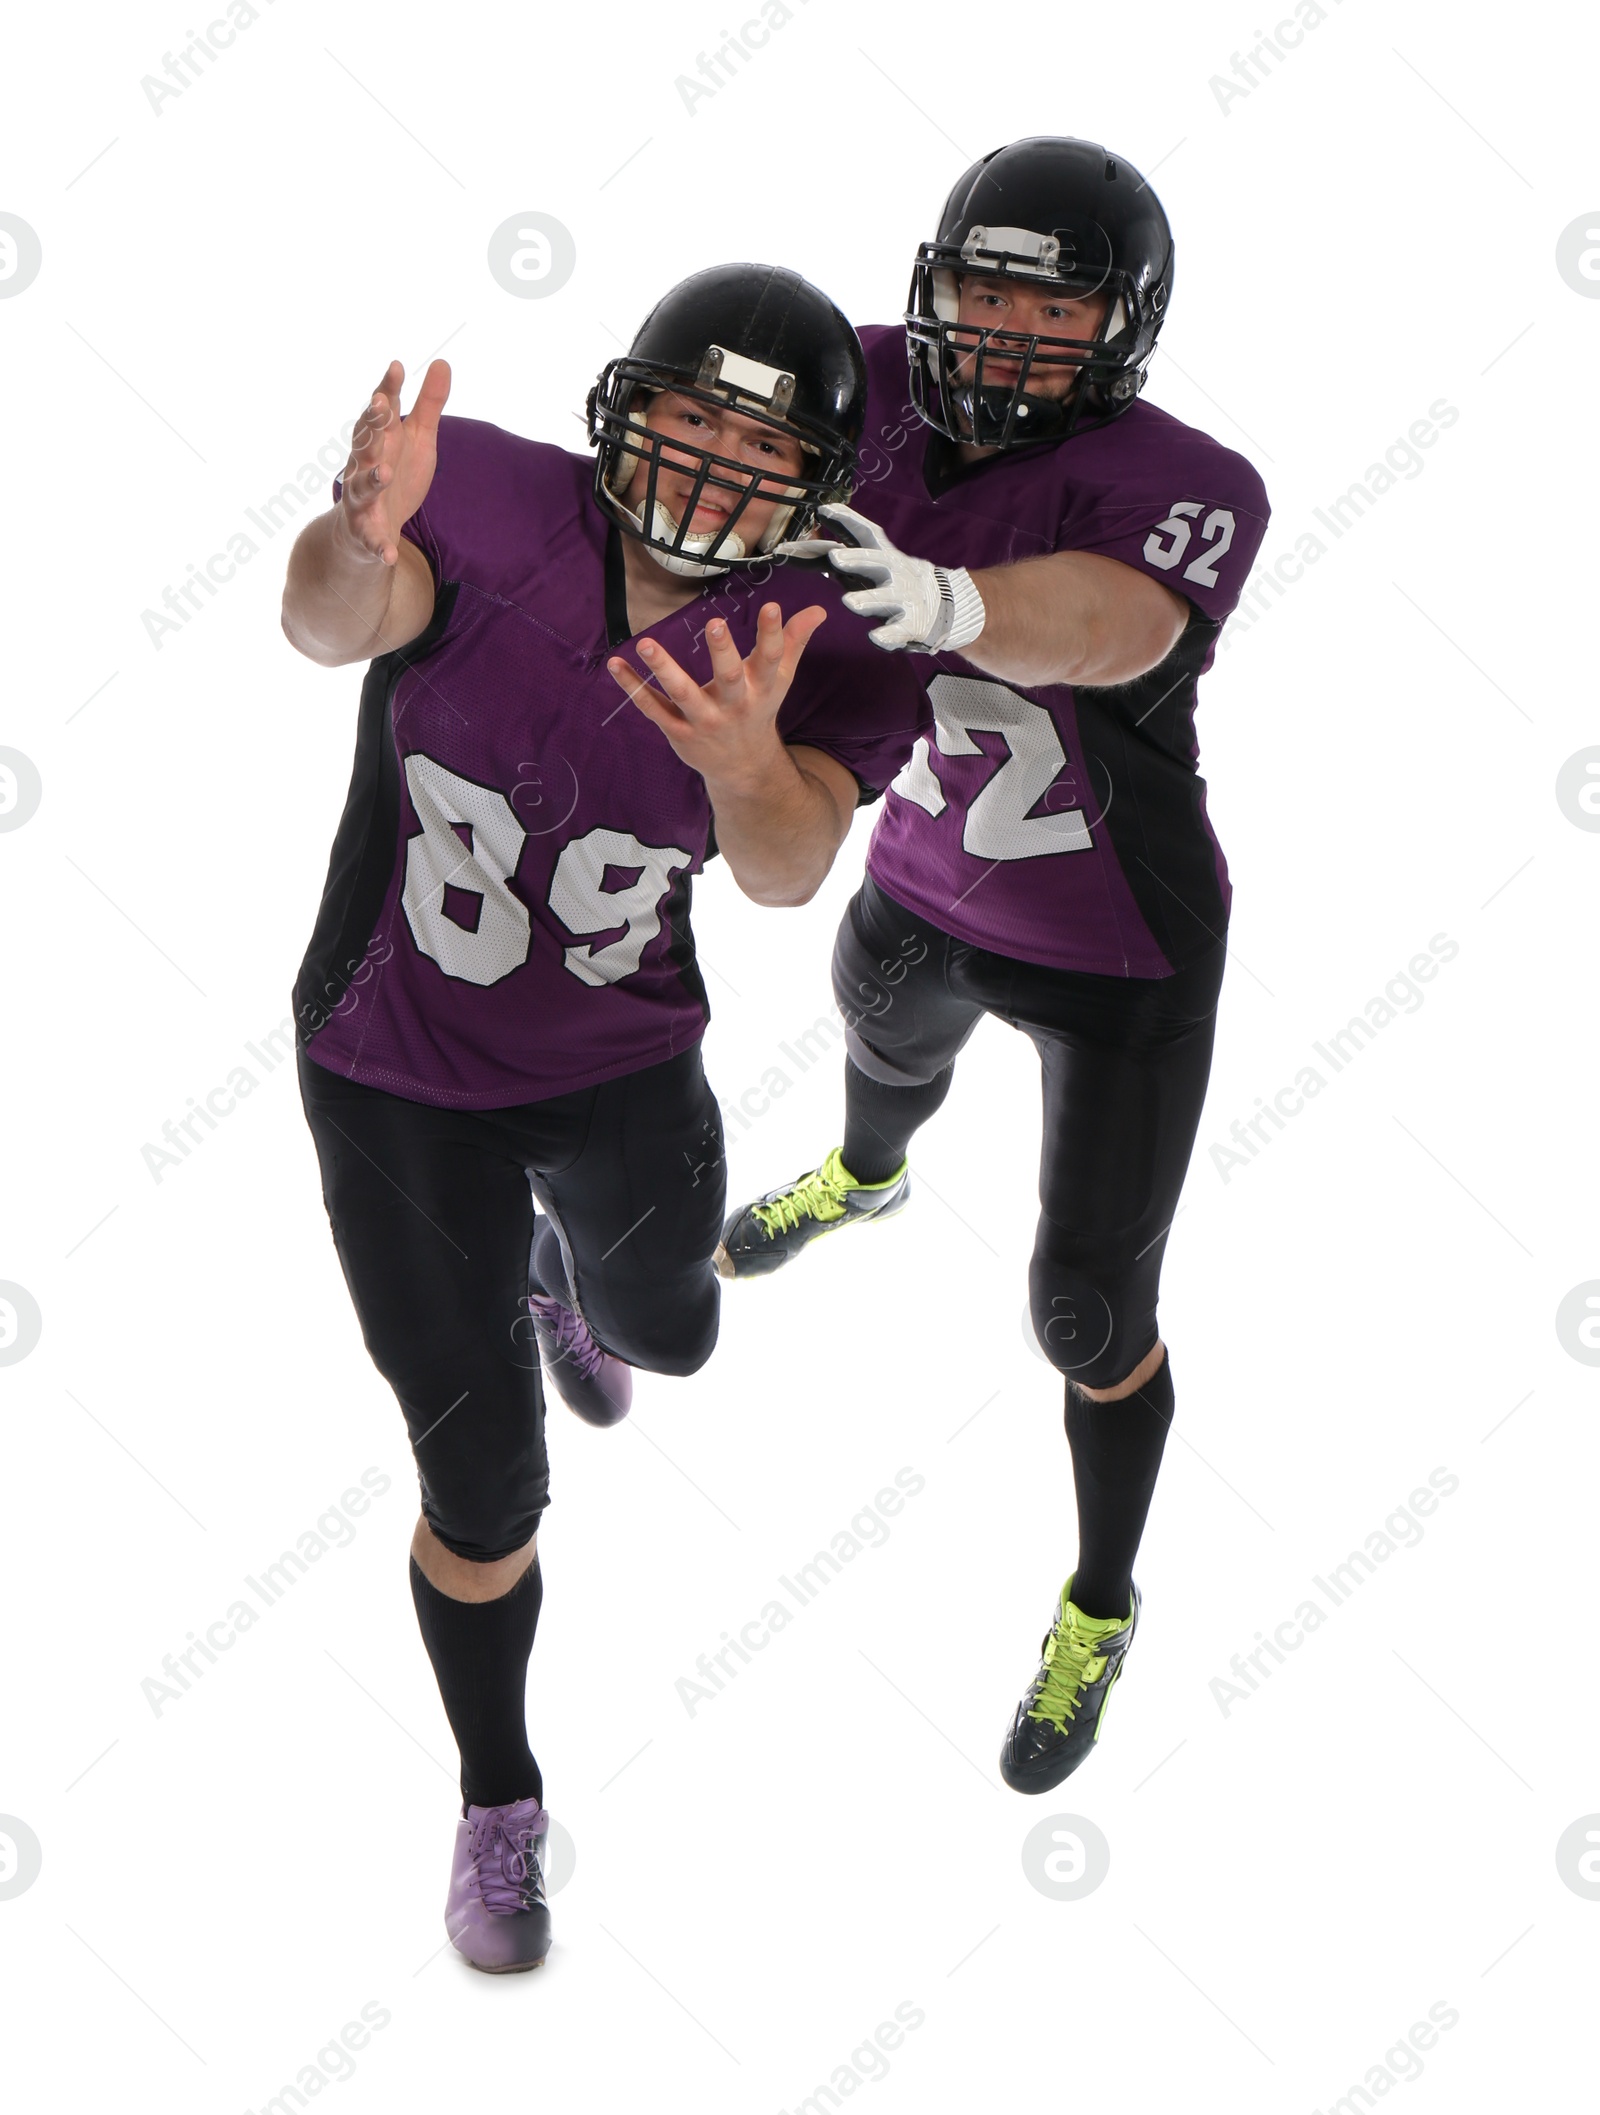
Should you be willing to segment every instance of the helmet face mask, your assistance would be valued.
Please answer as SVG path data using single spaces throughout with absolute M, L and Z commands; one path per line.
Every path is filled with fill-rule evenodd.
M 778 542 L 811 532 L 820 505 L 849 498 L 865 404 L 865 371 L 858 340 L 842 313 L 794 272 L 741 264 L 695 274 L 657 304 L 626 355 L 607 364 L 588 400 L 589 438 L 598 450 L 594 494 L 603 510 L 670 572 L 697 579 L 765 565 Z M 753 463 L 726 453 L 727 435 L 709 436 L 712 446 L 649 425 L 649 407 L 662 393 L 683 405 L 737 416 L 801 446 L 800 468 Z M 732 504 L 726 519 L 710 532 L 690 527 L 707 491 Z M 756 536 L 741 527 L 757 504 L 772 511 Z M 643 463 L 644 489 L 630 502 Z M 663 478 L 689 486 L 669 494 Z
M 736 387 L 719 389 L 686 382 L 651 363 L 624 357 L 609 363 L 589 401 L 590 437 L 600 448 L 596 494 L 618 525 L 645 545 L 666 569 L 690 577 L 714 577 L 734 567 L 758 565 L 787 534 L 806 534 L 819 506 L 850 488 L 847 473 L 830 480 L 804 473 L 823 464 L 823 447 L 771 408 L 788 400 L 782 385 L 793 377 L 779 376 L 771 396 L 763 401 Z M 755 465 L 648 425 L 649 404 L 661 394 L 714 413 L 731 410 L 792 442 L 798 442 L 805 459 L 801 474 Z M 726 522 L 712 532 L 699 532 L 689 526 L 708 489 L 733 500 Z M 754 503 L 778 502 L 757 539 L 740 529 Z M 663 473 L 693 480 L 687 493 L 669 502 L 661 489 Z M 636 504 L 627 497 L 641 463 L 646 465 L 645 487 Z
M 998 150 L 966 172 L 946 202 L 937 239 L 918 248 L 905 319 L 913 401 L 923 419 L 953 441 L 1003 449 L 1062 440 L 1120 417 L 1138 397 L 1170 297 L 1174 246 L 1160 203 L 1136 173 L 1091 142 L 1035 138 Z M 1106 296 L 1105 313 L 1092 338 L 1056 337 L 1004 320 L 991 325 L 959 321 L 961 284 L 974 280 L 1069 300 Z M 1065 370 L 1076 377 L 1063 393 L 1038 386 Z

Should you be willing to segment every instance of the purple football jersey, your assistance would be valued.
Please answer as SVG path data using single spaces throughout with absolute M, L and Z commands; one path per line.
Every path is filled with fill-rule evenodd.
M 438 595 L 432 623 L 414 643 L 372 662 L 363 687 L 354 774 L 311 944 L 294 990 L 296 1025 L 311 1057 L 327 1068 L 409 1099 L 455 1109 L 493 1108 L 542 1099 L 664 1061 L 699 1040 L 709 1015 L 689 927 L 690 880 L 705 860 L 712 818 L 704 782 L 620 690 L 605 666 L 627 628 L 618 533 L 592 498 L 592 460 L 466 418 L 443 418 L 433 485 L 403 533 L 428 557 Z M 727 574 L 649 632 L 691 675 L 710 677 L 704 625 L 721 615 L 741 653 L 750 651 L 760 604 L 776 600 L 786 617 L 820 602 L 829 616 L 808 644 L 777 724 L 785 743 L 813 745 L 840 760 L 873 796 L 894 776 L 929 719 L 921 671 L 873 647 L 825 567 L 789 564 L 762 578 Z
M 1231 895 L 1224 858 L 1207 818 L 1194 726 L 1197 679 L 1211 664 L 1222 623 L 1238 601 L 1270 515 L 1263 482 L 1246 459 L 1142 400 L 1106 427 L 964 468 L 953 446 L 922 424 L 910 402 L 904 332 L 898 326 L 863 330 L 871 384 L 855 506 L 911 555 L 975 571 L 1058 550 L 1096 552 L 1138 569 L 1188 599 L 1193 614 L 1170 656 L 1143 677 L 1114 688 L 1056 685 L 1025 688 L 989 676 L 954 654 L 922 658 L 936 723 L 895 780 L 868 847 L 868 871 L 890 896 L 957 938 L 1035 964 L 1123 976 L 1162 977 L 1193 960 L 1225 932 Z

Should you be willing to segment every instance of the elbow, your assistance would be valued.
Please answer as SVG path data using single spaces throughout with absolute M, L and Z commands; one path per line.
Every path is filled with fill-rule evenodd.
M 324 665 L 323 656 L 314 641 L 298 629 L 291 616 L 286 598 L 280 614 L 280 625 L 283 635 L 294 650 L 306 658 Z
M 747 898 L 764 908 L 785 909 L 802 907 L 814 899 L 821 880 L 798 886 L 791 884 L 754 885 L 742 881 L 738 884 Z
M 301 655 L 320 667 L 337 668 L 363 656 L 332 652 L 324 645 L 296 626 L 285 603 L 280 616 L 281 630 L 288 643 Z
M 1162 665 L 1173 653 L 1185 629 L 1182 624 L 1129 636 L 1126 632 L 1111 634 L 1094 643 L 1082 657 L 1076 670 L 1064 680 L 1083 687 L 1114 687 L 1134 681 Z
M 764 908 L 783 909 L 799 908 L 811 902 L 817 895 L 832 866 L 834 852 L 815 847 L 806 865 L 780 863 L 742 872 L 736 858 L 730 856 L 728 846 L 721 847 L 737 887 L 748 899 Z
M 1080 685 L 1113 687 L 1131 682 L 1161 666 L 1176 649 L 1187 628 L 1192 611 L 1188 601 L 1169 590 L 1156 585 L 1154 595 L 1142 594 L 1132 606 L 1111 606 L 1100 611 L 1097 620 L 1091 624 L 1077 672 L 1067 679 Z
M 808 875 L 774 874 L 755 876 L 741 874 L 734 868 L 734 878 L 740 890 L 748 899 L 764 908 L 785 909 L 802 907 L 815 897 L 826 874 L 826 868 Z
M 798 908 L 810 903 L 818 894 L 832 866 L 835 847 L 806 875 L 793 878 L 778 899 L 776 908 Z

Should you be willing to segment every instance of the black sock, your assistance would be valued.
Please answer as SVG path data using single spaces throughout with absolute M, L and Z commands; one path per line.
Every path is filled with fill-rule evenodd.
M 953 1065 L 947 1066 L 924 1086 L 888 1086 L 863 1073 L 848 1056 L 846 1060 L 846 1119 L 841 1158 L 847 1171 L 862 1185 L 887 1181 L 902 1166 L 912 1134 L 941 1107 L 953 1079 Z
M 1130 1608 L 1132 1572 L 1174 1411 L 1174 1394 L 1169 1361 L 1164 1355 L 1161 1366 L 1142 1388 L 1117 1401 L 1093 1401 L 1067 1382 L 1065 1424 L 1072 1459 L 1079 1527 L 1079 1553 L 1071 1599 L 1088 1616 L 1126 1618 Z
M 421 1632 L 460 1753 L 463 1805 L 506 1805 L 531 1796 L 542 1802 L 542 1776 L 527 1741 L 525 1692 L 527 1669 L 542 1599 L 542 1580 L 537 1556 L 508 1594 L 487 1602 L 461 1602 L 441 1592 L 425 1576 L 413 1557 L 410 1564 L 411 1587 Z

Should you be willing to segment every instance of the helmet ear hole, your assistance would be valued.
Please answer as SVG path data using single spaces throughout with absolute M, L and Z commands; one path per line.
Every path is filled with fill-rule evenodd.
M 639 453 L 619 445 L 605 478 L 607 489 L 618 497 L 623 496 L 631 483 L 641 458 Z M 624 418 L 629 435 L 647 432 L 646 414 L 653 394 L 635 386 L 630 388 L 617 407 Z

